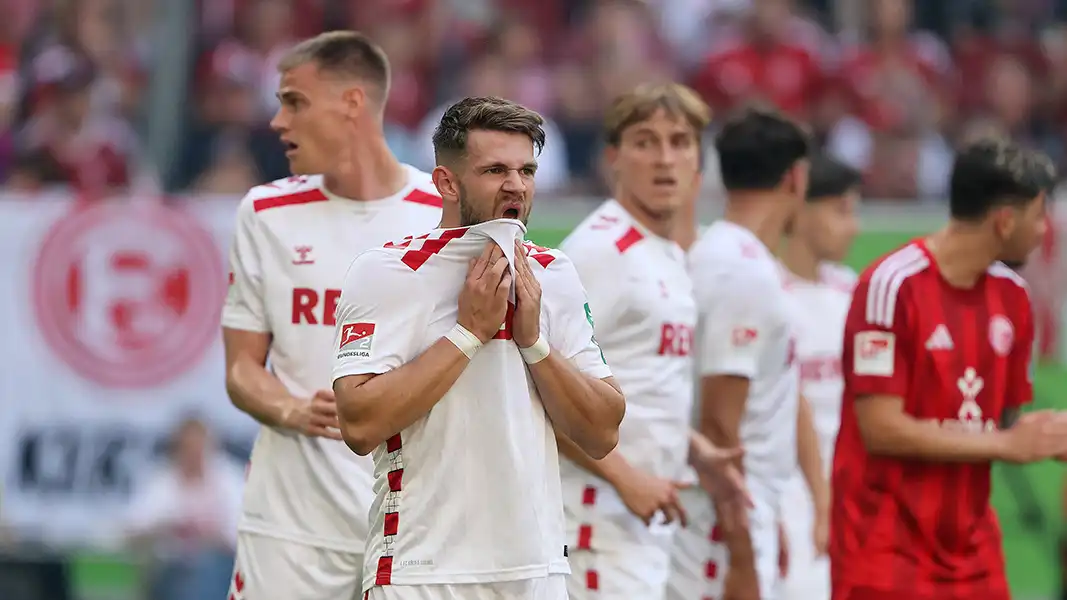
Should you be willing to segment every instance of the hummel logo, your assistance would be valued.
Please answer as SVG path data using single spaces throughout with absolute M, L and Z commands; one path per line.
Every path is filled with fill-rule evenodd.
M 945 324 L 939 324 L 925 343 L 925 347 L 928 351 L 943 350 L 954 350 L 954 343 Z

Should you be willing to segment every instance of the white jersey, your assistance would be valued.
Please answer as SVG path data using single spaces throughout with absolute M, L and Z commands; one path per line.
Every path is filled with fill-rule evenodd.
M 795 325 L 801 392 L 811 405 L 815 428 L 820 444 L 820 454 L 828 474 L 839 425 L 843 382 L 841 360 L 845 321 L 851 301 L 851 295 L 857 275 L 846 267 L 830 264 L 820 265 L 818 281 L 810 281 L 786 272 L 785 289 L 794 301 Z
M 697 311 L 684 251 L 674 242 L 652 234 L 614 200 L 608 200 L 574 230 L 561 246 L 574 263 L 589 296 L 597 340 L 627 401 L 626 415 L 620 427 L 618 450 L 631 465 L 659 477 L 675 480 L 688 476 L 687 460 L 693 389 L 691 352 L 697 321 Z M 570 483 L 583 488 L 593 476 L 565 459 L 562 470 L 565 487 Z
M 690 265 L 700 316 L 698 371 L 701 376 L 730 375 L 750 379 L 749 395 L 740 428 L 740 440 L 745 450 L 744 463 L 746 474 L 777 494 L 783 490 L 797 463 L 796 430 L 798 387 L 791 301 L 783 287 L 782 275 L 777 261 L 766 246 L 749 230 L 728 221 L 718 221 L 706 230 L 690 253 Z
M 394 239 L 438 226 L 442 205 L 428 174 L 408 166 L 409 184 L 393 197 L 375 201 L 353 201 L 337 197 L 326 189 L 320 176 L 293 177 L 253 188 L 239 204 L 234 242 L 230 250 L 230 288 L 221 319 L 224 327 L 272 334 L 269 368 L 294 396 L 310 398 L 317 390 L 330 389 L 336 307 L 345 270 L 358 253 Z M 372 461 L 354 455 L 342 442 L 310 437 L 263 426 L 252 452 L 239 530 L 335 550 L 363 553 L 367 532 L 367 516 L 372 498 Z
M 557 447 L 554 431 L 505 320 L 498 335 L 477 352 L 455 384 L 430 411 L 375 450 L 375 499 L 371 511 L 372 528 L 364 568 L 364 590 L 377 585 L 410 585 L 484 583 L 538 578 L 568 573 Z M 519 221 L 497 220 L 466 228 L 436 230 L 425 236 L 366 252 L 356 259 L 345 278 L 339 308 L 334 379 L 361 374 L 381 374 L 402 367 L 446 335 L 457 322 L 457 302 L 471 258 L 478 256 L 493 238 L 511 258 L 515 240 L 525 232 Z M 572 264 L 562 253 L 527 244 L 528 260 L 542 287 L 541 329 L 553 350 L 572 360 L 582 372 L 600 379 L 611 375 L 593 338 L 585 293 Z

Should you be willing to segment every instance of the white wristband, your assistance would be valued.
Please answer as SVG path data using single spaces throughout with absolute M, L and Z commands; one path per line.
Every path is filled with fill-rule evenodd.
M 526 348 L 518 348 L 523 359 L 527 364 L 532 365 L 542 361 L 549 356 L 551 349 L 548 342 L 542 333 L 533 345 Z
M 469 359 L 473 358 L 475 354 L 483 345 L 479 338 L 473 334 L 463 326 L 458 323 L 444 336 L 453 344 Z

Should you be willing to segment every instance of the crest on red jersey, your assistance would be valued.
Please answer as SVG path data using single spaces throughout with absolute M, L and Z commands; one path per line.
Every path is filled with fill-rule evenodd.
M 1014 328 L 1010 320 L 1004 316 L 999 314 L 992 317 L 990 321 L 988 334 L 990 344 L 997 356 L 1003 357 L 1008 355 L 1012 350 L 1014 342 Z

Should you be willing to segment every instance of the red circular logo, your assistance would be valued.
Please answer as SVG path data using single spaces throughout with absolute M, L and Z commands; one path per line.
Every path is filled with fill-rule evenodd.
M 57 221 L 49 231 L 37 257 L 33 294 L 38 326 L 50 348 L 80 376 L 103 385 L 119 388 L 137 388 L 162 385 L 191 369 L 218 335 L 219 319 L 225 288 L 220 254 L 211 236 L 189 213 L 164 205 L 137 206 L 104 204 L 79 208 Z

